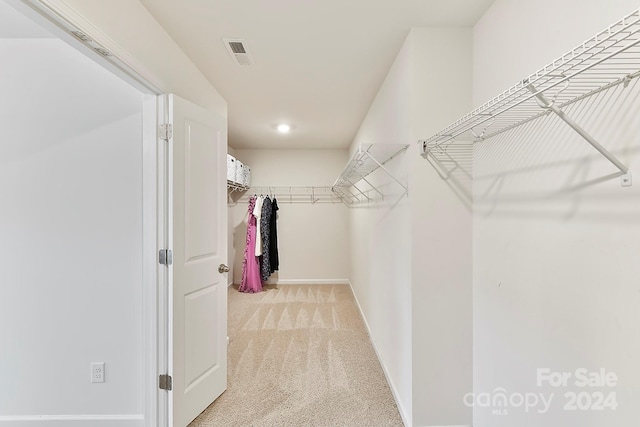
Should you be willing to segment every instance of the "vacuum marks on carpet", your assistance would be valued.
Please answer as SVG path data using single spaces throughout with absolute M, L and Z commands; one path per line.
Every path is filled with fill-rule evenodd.
M 231 288 L 229 295 L 229 327 L 228 390 L 192 423 L 191 427 L 218 426 L 230 427 L 239 426 L 304 426 L 323 427 L 333 426 L 348 427 L 403 426 L 402 421 L 348 285 L 285 285 L 278 287 L 269 287 L 259 294 L 242 294 Z

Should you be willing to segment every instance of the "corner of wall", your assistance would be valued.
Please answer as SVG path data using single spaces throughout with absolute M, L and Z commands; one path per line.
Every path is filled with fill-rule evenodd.
M 471 424 L 473 411 L 463 404 L 463 396 L 472 390 L 472 265 L 472 213 L 427 161 L 420 156 L 417 145 L 418 139 L 426 139 L 471 109 L 471 62 L 471 28 L 416 28 L 411 31 L 412 68 L 411 113 L 412 117 L 410 157 L 411 221 L 412 316 L 413 420 L 416 425 L 436 425 Z
M 412 425 L 411 369 L 411 273 L 409 251 L 411 233 L 407 197 L 391 191 L 383 204 L 350 210 L 351 263 L 350 268 L 352 289 L 368 329 L 371 340 L 392 390 L 405 425 Z M 410 135 L 411 48 L 409 36 L 405 41 L 370 107 L 359 129 L 351 147 L 354 152 L 360 143 L 409 143 Z M 385 165 L 401 176 L 407 177 L 407 152 Z M 391 189 L 396 185 L 387 176 L 373 174 L 370 178 Z

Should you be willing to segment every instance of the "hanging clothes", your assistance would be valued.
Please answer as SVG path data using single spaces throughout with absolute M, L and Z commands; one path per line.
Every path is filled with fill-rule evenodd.
M 268 196 L 263 199 L 262 210 L 260 220 L 260 229 L 262 244 L 262 254 L 260 262 L 261 268 L 261 279 L 266 282 L 271 274 L 269 257 L 270 247 L 269 238 L 270 240 L 270 228 L 272 212 L 272 201 Z
M 256 197 L 251 197 L 249 201 L 248 214 L 246 244 L 244 252 L 243 268 L 242 273 L 242 280 L 239 289 L 240 292 L 254 293 L 262 291 L 262 284 L 260 274 L 260 267 L 258 259 L 255 255 L 256 240 L 257 232 L 257 219 L 253 213 L 256 205 Z
M 271 214 L 270 227 L 269 246 L 269 250 L 270 272 L 273 273 L 279 269 L 279 259 L 277 243 L 277 212 L 279 209 L 276 198 L 274 197 L 271 204 Z
M 261 256 L 262 253 L 261 217 L 262 211 L 262 207 L 264 199 L 262 195 L 256 198 L 255 206 L 253 212 L 253 214 L 256 218 L 257 223 L 257 227 L 255 245 L 254 251 L 256 256 Z

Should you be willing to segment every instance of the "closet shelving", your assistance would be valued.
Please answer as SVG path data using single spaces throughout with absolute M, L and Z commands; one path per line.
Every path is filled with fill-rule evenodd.
M 278 203 L 309 203 L 313 204 L 320 203 L 342 203 L 342 199 L 332 191 L 332 188 L 327 186 L 254 186 L 247 189 L 247 193 L 240 200 L 246 200 L 253 195 L 263 195 L 277 198 Z
M 236 191 L 247 191 L 250 187 L 244 185 L 230 180 L 227 180 L 227 189 L 232 193 Z
M 418 142 L 422 157 L 441 155 L 455 141 L 482 141 L 551 113 L 555 114 L 564 121 L 608 160 L 620 171 L 623 186 L 631 186 L 631 175 L 628 168 L 563 111 L 564 107 L 621 84 L 626 87 L 630 81 L 640 75 L 640 9 L 612 25 L 559 58 L 429 138 Z
M 363 202 L 367 202 L 377 198 L 384 198 L 384 195 L 380 188 L 366 178 L 374 171 L 379 169 L 383 171 L 407 192 L 408 190 L 407 186 L 391 173 L 385 166 L 386 163 L 407 149 L 409 145 L 393 144 L 366 144 L 359 145 L 347 164 L 342 173 L 335 182 L 332 187 L 333 192 L 340 197 L 345 204 L 352 205 Z

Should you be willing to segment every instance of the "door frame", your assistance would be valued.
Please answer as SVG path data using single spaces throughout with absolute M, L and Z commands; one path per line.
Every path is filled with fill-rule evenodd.
M 184 423 L 186 415 L 191 420 L 207 407 L 227 389 L 227 279 L 218 266 L 227 263 L 227 206 L 221 198 L 226 195 L 226 168 L 227 140 L 226 117 L 173 94 L 159 96 L 159 122 L 172 126 L 172 130 L 158 141 L 160 149 L 160 186 L 165 188 L 158 193 L 166 195 L 162 211 L 166 216 L 166 227 L 158 230 L 162 240 L 160 247 L 173 249 L 173 263 L 160 268 L 159 281 L 167 286 L 161 291 L 161 299 L 166 301 L 159 311 L 160 365 L 161 373 L 167 373 L 172 377 L 173 389 L 168 398 L 168 426 Z M 216 302 L 214 311 L 215 315 L 214 323 L 216 332 L 215 349 L 215 363 L 191 382 L 186 384 L 189 362 L 187 340 L 190 331 L 197 332 L 184 321 L 187 310 L 187 295 L 193 295 L 204 291 L 208 288 L 215 296 Z M 196 183 L 207 183 L 206 195 L 215 187 L 215 213 L 208 212 L 207 218 L 215 218 L 215 233 L 224 244 L 208 249 L 213 251 L 191 253 L 189 225 L 189 189 Z M 214 169 L 206 168 L 212 174 L 206 179 L 190 179 L 190 157 L 201 143 L 214 150 L 216 160 Z M 203 126 L 210 132 L 205 139 L 198 139 L 198 125 Z M 187 278 L 195 271 L 207 277 L 195 283 Z M 216 262 L 206 261 L 209 257 L 217 258 Z M 175 284 L 182 280 L 181 285 L 176 288 Z M 201 268 L 205 261 L 209 267 Z
M 155 412 L 158 427 L 171 427 L 173 417 L 170 393 L 159 388 L 157 383 L 158 375 L 163 374 L 170 374 L 169 370 L 172 362 L 172 346 L 170 330 L 172 326 L 172 298 L 171 294 L 172 286 L 173 268 L 172 264 L 162 265 L 155 259 L 155 267 L 157 271 L 157 293 L 153 301 L 157 301 L 154 315 L 156 344 L 154 348 L 156 352 L 156 373 L 151 386 L 157 397 Z M 156 254 L 159 248 L 171 249 L 173 245 L 172 239 L 173 233 L 172 213 L 173 195 L 171 191 L 173 176 L 173 147 L 170 141 L 171 137 L 165 140 L 156 136 L 156 140 L 158 149 L 156 158 L 157 170 L 156 182 L 157 188 L 157 240 Z M 172 106 L 167 93 L 157 97 L 157 113 L 156 128 L 161 124 L 168 124 L 173 115 Z
M 158 374 L 166 372 L 166 365 L 167 339 L 158 325 L 168 321 L 168 311 L 164 309 L 162 291 L 168 289 L 168 270 L 158 263 L 157 252 L 166 242 L 169 224 L 164 206 L 170 196 L 164 184 L 169 172 L 165 168 L 167 159 L 158 138 L 157 126 L 163 122 L 163 97 L 165 93 L 154 80 L 134 58 L 106 35 L 65 3 L 57 0 L 4 0 L 11 5 L 81 53 L 127 82 L 143 94 L 142 117 L 142 167 L 143 189 L 142 193 L 143 221 L 143 275 L 142 279 L 143 295 L 142 317 L 143 321 L 143 361 L 144 427 L 160 427 L 169 425 L 169 393 L 158 388 Z M 72 35 L 70 31 L 80 31 L 90 38 L 91 42 L 84 42 Z M 106 57 L 95 51 L 96 46 L 105 49 L 112 54 Z

